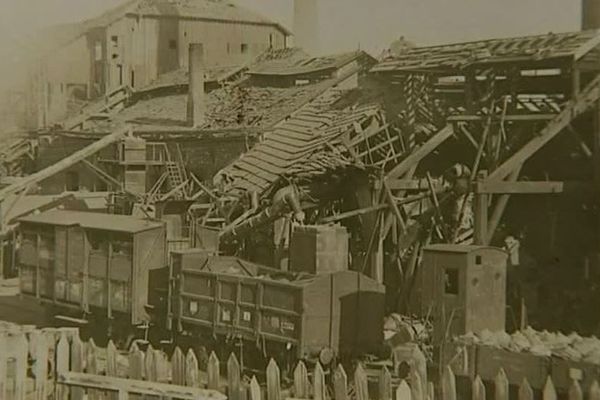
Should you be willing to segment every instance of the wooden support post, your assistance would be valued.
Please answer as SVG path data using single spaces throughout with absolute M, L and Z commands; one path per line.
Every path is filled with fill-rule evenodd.
M 486 236 L 485 244 L 489 244 L 492 240 L 495 233 L 498 227 L 507 205 L 510 198 L 510 194 L 502 194 L 497 201 L 491 217 L 489 221 Z M 508 179 L 508 182 L 513 183 L 517 180 L 522 167 L 521 164 L 516 170 L 512 172 Z
M 576 66 L 574 66 L 572 70 L 572 92 L 571 94 L 573 98 L 577 97 L 579 94 L 581 90 L 581 73 L 580 69 Z
M 478 245 L 483 245 L 487 244 L 488 224 L 488 213 L 489 195 L 484 193 L 475 193 L 474 210 L 474 243 Z M 484 171 L 481 171 L 478 175 L 478 182 L 483 182 L 488 174 Z

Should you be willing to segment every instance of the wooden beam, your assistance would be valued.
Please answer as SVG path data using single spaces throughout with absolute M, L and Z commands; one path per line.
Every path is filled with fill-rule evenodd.
M 553 119 L 559 114 L 519 114 L 507 115 L 503 117 L 499 115 L 492 118 L 493 121 L 502 119 L 507 122 L 529 122 L 548 121 Z M 489 117 L 486 115 L 453 115 L 445 119 L 449 122 L 477 122 L 482 121 L 487 119 Z
M 185 400 L 227 400 L 226 396 L 217 391 L 192 387 L 174 385 L 163 383 L 120 378 L 101 375 L 72 372 L 61 372 L 57 378 L 57 383 L 63 385 L 120 392 L 157 396 L 164 398 L 175 398 Z
M 501 180 L 505 178 L 520 165 L 526 161 L 570 124 L 575 118 L 589 109 L 600 97 L 600 76 L 592 81 L 579 96 L 570 102 L 560 114 L 518 151 L 508 159 L 491 174 L 489 176 L 488 180 Z
M 489 195 L 484 193 L 476 193 L 474 201 L 474 234 L 473 236 L 474 244 L 479 245 L 486 245 L 488 228 L 488 215 Z M 478 181 L 483 181 L 486 175 L 485 171 L 479 172 Z
M 415 150 L 391 170 L 387 173 L 386 178 L 391 179 L 397 178 L 408 172 L 413 165 L 415 165 L 428 155 L 440 145 L 453 135 L 454 131 L 452 125 L 446 125 L 443 129 L 436 133 L 425 143 Z
M 429 185 L 426 179 L 387 179 L 386 184 L 390 190 L 429 190 Z M 442 189 L 441 183 L 434 182 L 434 187 L 438 190 Z
M 589 191 L 594 189 L 592 182 L 571 182 L 549 181 L 522 181 L 518 182 L 512 181 L 488 181 L 490 180 L 476 183 L 475 188 L 475 193 L 494 194 L 552 194 L 568 192 Z
M 494 235 L 501 220 L 510 198 L 510 194 L 502 194 L 498 199 L 495 207 L 491 217 L 488 223 L 487 231 L 487 235 L 485 241 L 486 245 L 490 243 Z M 517 180 L 519 175 L 522 168 L 522 164 L 509 176 L 507 184 L 513 183 Z
M 323 217 L 318 223 L 324 224 L 338 221 L 374 212 L 388 208 L 390 204 L 385 203 L 359 209 L 346 212 L 336 215 L 324 218 Z M 431 194 L 427 193 L 416 195 L 414 196 L 410 196 L 400 200 L 396 200 L 394 197 L 395 202 L 398 206 L 401 205 L 407 204 L 427 198 Z
M 105 137 L 76 152 L 54 164 L 44 169 L 23 178 L 16 183 L 4 188 L 0 192 L 0 199 L 2 199 L 7 195 L 18 191 L 26 187 L 48 178 L 72 166 L 94 154 L 105 147 L 119 140 L 125 136 L 130 128 L 123 128 Z
M 385 196 L 388 201 L 393 213 L 395 216 L 403 233 L 406 229 L 406 225 L 401 213 L 397 205 L 394 197 L 390 188 L 387 184 L 386 180 L 384 178 L 383 183 Z

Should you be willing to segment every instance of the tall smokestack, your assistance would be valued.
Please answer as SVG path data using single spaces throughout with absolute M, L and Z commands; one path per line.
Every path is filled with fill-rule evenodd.
M 582 0 L 582 30 L 595 29 L 600 29 L 600 0 Z
M 294 43 L 296 47 L 301 47 L 308 53 L 312 55 L 320 55 L 319 30 L 319 15 L 318 4 L 319 0 L 294 0 Z
M 193 127 L 197 127 L 201 126 L 205 123 L 206 115 L 205 93 L 204 84 L 204 68 L 203 45 L 198 43 L 192 43 L 189 47 L 189 90 L 187 112 L 187 119 L 189 124 Z

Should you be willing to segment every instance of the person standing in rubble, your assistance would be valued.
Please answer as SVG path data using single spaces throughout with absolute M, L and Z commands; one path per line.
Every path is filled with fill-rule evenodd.
M 449 225 L 455 233 L 454 238 L 458 238 L 460 234 L 472 228 L 474 219 L 472 209 L 472 201 L 473 197 L 470 191 L 470 186 L 471 172 L 470 168 L 465 165 L 458 163 L 444 173 L 444 177 L 445 185 L 449 187 L 454 195 L 454 199 L 451 206 Z

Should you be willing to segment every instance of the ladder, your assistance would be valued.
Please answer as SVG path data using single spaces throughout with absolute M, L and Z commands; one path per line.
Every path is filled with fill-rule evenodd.
M 175 189 L 183 184 L 188 181 L 187 173 L 184 165 L 183 158 L 179 144 L 176 144 L 176 148 L 177 160 L 173 160 L 168 144 L 165 151 L 166 155 L 166 161 L 165 166 L 168 177 L 168 181 L 171 189 Z M 187 194 L 187 188 L 183 188 L 178 193 L 184 198 Z

